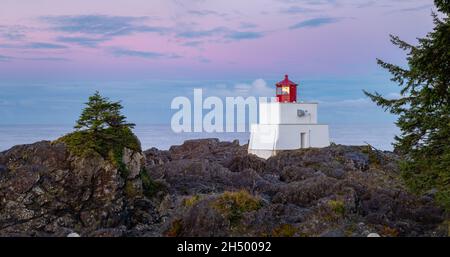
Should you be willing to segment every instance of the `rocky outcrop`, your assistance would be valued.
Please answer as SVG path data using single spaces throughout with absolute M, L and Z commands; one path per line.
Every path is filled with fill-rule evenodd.
M 97 155 L 81 157 L 71 155 L 64 144 L 45 142 L 14 147 L 0 155 L 0 235 L 51 236 L 65 236 L 74 233 L 84 236 L 365 236 L 374 233 L 384 236 L 425 236 L 446 235 L 446 229 L 443 225 L 445 212 L 434 204 L 433 193 L 422 197 L 408 193 L 399 177 L 397 164 L 398 156 L 390 152 L 380 152 L 367 147 L 334 145 L 326 148 L 286 151 L 266 160 L 247 154 L 247 148 L 235 142 L 221 142 L 215 139 L 189 140 L 164 152 L 155 148 L 142 153 L 124 149 L 122 161 L 127 171 L 125 175 L 117 165 Z
M 365 146 L 349 146 L 335 145 L 320 149 L 307 149 L 282 152 L 266 161 L 246 152 L 246 147 L 235 143 L 219 142 L 216 138 L 190 141 L 166 151 L 153 150 L 146 152 L 149 174 L 166 185 L 168 190 L 157 204 L 164 221 L 160 231 L 164 235 L 199 236 L 366 236 L 371 233 L 377 233 L 383 236 L 422 236 L 445 235 L 445 228 L 441 225 L 444 220 L 444 212 L 434 204 L 433 198 L 427 197 L 419 197 L 407 192 L 399 176 L 397 164 L 398 156 L 390 152 L 380 152 Z M 218 211 L 213 207 L 214 200 L 229 192 L 236 192 L 244 190 L 260 200 L 262 208 L 242 213 L 236 224 L 232 224 Z
M 21 235 L 44 236 L 51 235 L 62 236 L 74 232 L 84 235 L 124 235 L 119 231 L 124 231 L 133 226 L 134 213 L 140 211 L 135 209 L 137 201 L 145 201 L 142 196 L 142 184 L 139 177 L 139 173 L 145 163 L 144 156 L 140 153 L 124 149 L 123 161 L 128 170 L 128 176 L 124 178 L 115 165 L 98 155 L 94 155 L 83 157 L 73 156 L 67 150 L 64 144 L 43 141 L 30 145 L 16 146 L 0 155 L 0 162 L 5 169 L 0 176 L 0 235 Z M 148 222 L 153 222 L 147 214 Z M 116 232 L 111 234 L 111 228 Z

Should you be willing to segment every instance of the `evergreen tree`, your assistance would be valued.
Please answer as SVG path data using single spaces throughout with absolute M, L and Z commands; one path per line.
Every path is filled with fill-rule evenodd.
M 112 102 L 107 98 L 101 96 L 97 90 L 95 94 L 89 97 L 89 101 L 85 104 L 88 106 L 83 110 L 81 115 L 74 128 L 78 130 L 86 129 L 90 132 L 96 133 L 108 127 L 113 128 L 132 128 L 136 125 L 126 122 L 126 117 L 120 113 L 123 107 L 119 102 Z
M 450 86 L 450 22 L 449 18 L 450 8 L 450 0 L 435 0 L 436 7 L 444 15 L 440 19 L 436 13 L 432 14 L 435 26 L 432 32 L 428 33 L 425 38 L 420 38 L 416 47 L 401 40 L 396 36 L 391 36 L 391 42 L 407 52 L 407 68 L 377 60 L 378 64 L 389 71 L 393 76 L 391 80 L 399 84 L 401 88 L 401 99 L 388 99 L 376 92 L 372 93 L 363 92 L 368 96 L 378 105 L 398 116 L 396 124 L 401 130 L 401 134 L 395 138 L 394 148 L 404 157 L 401 164 L 402 174 L 408 186 L 418 193 L 423 193 L 433 189 L 437 190 L 437 200 L 450 211 Z
M 139 141 L 132 131 L 135 125 L 131 123 L 127 123 L 125 116 L 121 114 L 122 106 L 119 102 L 111 102 L 108 98 L 102 97 L 97 90 L 94 95 L 90 96 L 87 103 L 74 127 L 77 130 L 62 137 L 58 140 L 65 143 L 73 154 L 80 156 L 95 154 L 99 154 L 107 159 L 112 159 L 120 167 L 123 149 L 126 148 L 136 151 L 141 151 L 141 146 Z

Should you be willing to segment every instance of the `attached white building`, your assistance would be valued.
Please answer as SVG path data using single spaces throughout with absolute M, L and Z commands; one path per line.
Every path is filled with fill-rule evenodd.
M 266 159 L 274 155 L 281 150 L 290 150 L 313 147 L 325 147 L 330 145 L 329 136 L 328 125 L 318 123 L 317 103 L 296 103 L 296 97 L 291 96 L 290 98 L 285 96 L 286 101 L 278 102 L 259 102 L 259 124 L 252 124 L 248 152 Z M 285 81 L 292 83 L 288 79 L 286 75 Z M 283 86 L 283 81 L 276 86 Z M 277 93 L 277 99 L 282 99 Z

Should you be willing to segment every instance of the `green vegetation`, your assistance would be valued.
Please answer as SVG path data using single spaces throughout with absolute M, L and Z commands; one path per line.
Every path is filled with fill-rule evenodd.
M 272 233 L 272 236 L 277 237 L 293 237 L 299 230 L 298 228 L 290 224 L 284 224 L 274 229 Z
M 183 200 L 183 205 L 186 207 L 191 207 L 195 205 L 195 204 L 201 200 L 201 196 L 199 195 L 192 195 L 194 196 L 190 196 L 184 199 Z
M 172 237 L 176 237 L 180 236 L 183 230 L 183 223 L 181 219 L 177 219 L 173 221 L 169 230 L 167 231 L 166 232 L 166 236 Z
M 141 178 L 144 194 L 144 195 L 150 198 L 154 197 L 159 192 L 165 190 L 165 185 L 159 182 L 152 179 L 145 168 L 143 168 L 140 172 L 140 180 Z
M 421 194 L 433 189 L 437 189 L 436 200 L 450 213 L 450 20 L 448 16 L 450 12 L 450 5 L 448 0 L 435 0 L 435 4 L 444 17 L 441 19 L 433 13 L 435 28 L 424 38 L 419 39 L 418 47 L 411 45 L 394 36 L 391 37 L 391 42 L 407 52 L 408 67 L 405 68 L 378 60 L 379 65 L 388 70 L 393 76 L 392 81 L 398 83 L 401 88 L 401 97 L 397 99 L 388 99 L 376 92 L 372 93 L 365 92 L 375 103 L 399 117 L 396 123 L 401 130 L 401 135 L 396 137 L 395 150 L 404 156 L 400 166 L 403 177 L 408 187 L 414 192 Z
M 381 165 L 381 159 L 380 161 L 381 156 L 380 155 L 377 151 L 372 149 L 372 146 L 368 145 L 367 146 L 363 146 L 361 152 L 367 154 L 369 159 L 369 164 L 374 167 L 377 168 Z
M 344 216 L 345 212 L 345 205 L 343 201 L 341 200 L 332 200 L 328 201 L 328 204 L 334 213 L 341 216 Z
M 397 237 L 399 235 L 399 231 L 395 228 L 392 228 L 388 226 L 384 226 L 380 232 L 382 236 L 389 237 Z
M 87 107 L 83 110 L 75 127 L 76 131 L 64 136 L 59 139 L 67 144 L 72 153 L 81 156 L 88 154 L 98 153 L 105 158 L 113 157 L 115 160 L 122 155 L 122 151 L 124 147 L 137 151 L 141 151 L 140 143 L 136 136 L 132 133 L 131 129 L 134 128 L 134 124 L 126 123 L 125 118 L 119 111 L 123 108 L 119 102 L 112 102 L 107 98 L 101 97 L 98 91 L 93 96 L 89 97 L 89 101 L 86 103 Z
M 237 225 L 245 212 L 248 212 L 258 210 L 262 205 L 261 200 L 244 190 L 236 192 L 230 192 L 226 191 L 221 195 L 212 203 L 214 208 L 218 211 L 225 217 L 229 220 L 232 227 Z
M 82 112 L 75 126 L 76 131 L 66 135 L 57 140 L 66 144 L 72 154 L 79 156 L 85 156 L 97 154 L 110 161 L 118 168 L 124 178 L 128 177 L 128 172 L 122 160 L 123 154 L 123 149 L 126 148 L 136 151 L 141 151 L 140 143 L 138 139 L 131 130 L 135 124 L 126 123 L 125 118 L 120 112 L 123 107 L 119 102 L 112 102 L 107 98 L 102 97 L 97 91 L 93 96 L 89 97 L 89 101 L 86 103 L 86 107 Z

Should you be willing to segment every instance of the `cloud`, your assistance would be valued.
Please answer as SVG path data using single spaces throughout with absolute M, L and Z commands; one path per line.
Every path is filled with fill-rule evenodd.
M 69 61 L 69 59 L 60 57 L 33 57 L 31 58 L 23 58 L 23 60 L 36 61 Z
M 2 55 L 0 55 L 0 62 L 4 62 L 9 61 L 12 59 L 13 59 L 13 57 Z
M 51 16 L 41 17 L 42 20 L 51 24 L 53 29 L 59 31 L 71 33 L 78 33 L 100 35 L 108 37 L 127 35 L 139 32 L 150 32 L 163 33 L 167 31 L 167 28 L 154 26 L 148 26 L 142 23 L 149 18 L 147 17 L 117 16 L 100 15 L 77 15 L 73 16 Z
M 12 41 L 18 41 L 23 39 L 26 37 L 25 30 L 27 30 L 29 29 L 23 26 L 0 26 L 0 37 L 7 40 Z
M 217 28 L 206 30 L 189 30 L 178 33 L 177 36 L 183 38 L 196 38 L 209 37 L 215 35 L 220 34 L 228 30 L 222 27 L 217 27 Z
M 234 40 L 256 39 L 264 36 L 263 32 L 246 31 L 242 31 L 232 30 L 227 28 L 221 27 L 217 27 L 212 29 L 206 30 L 190 30 L 178 33 L 177 36 L 183 38 L 187 38 L 192 39 L 209 37 L 216 36 L 221 36 L 225 38 L 225 39 Z
M 237 83 L 230 87 L 225 84 L 219 84 L 214 87 L 216 88 L 207 89 L 208 93 L 211 95 L 222 97 L 226 97 L 228 96 L 233 97 L 240 96 L 247 97 L 251 96 L 258 97 L 260 96 L 271 97 L 274 95 L 274 88 L 270 87 L 264 79 L 257 79 L 250 83 Z
M 67 43 L 75 44 L 80 46 L 89 47 L 97 47 L 98 44 L 104 42 L 108 40 L 107 38 L 101 38 L 81 37 L 69 37 L 61 36 L 56 39 L 57 41 Z
M 226 37 L 227 38 L 235 40 L 254 39 L 260 38 L 264 36 L 263 33 L 257 32 L 248 32 L 234 31 L 227 34 Z
M 30 42 L 32 43 L 20 44 L 0 44 L 0 48 L 11 49 L 49 49 L 47 50 L 56 49 L 65 49 L 68 47 L 67 46 L 59 44 L 50 43 L 42 42 Z
M 342 20 L 342 18 L 335 18 L 329 17 L 325 17 L 323 18 L 316 18 L 305 20 L 291 26 L 290 29 L 296 29 L 305 28 L 318 27 L 338 22 Z
M 210 63 L 211 61 L 211 60 L 205 57 L 201 57 L 201 56 L 197 58 L 199 62 L 204 63 Z
M 254 28 L 258 27 L 258 25 L 254 23 L 248 22 L 241 22 L 240 25 L 241 28 L 245 28 L 246 29 L 250 28 Z
M 197 47 L 203 44 L 203 42 L 201 41 L 188 41 L 190 42 L 186 42 L 181 45 L 185 46 L 192 47 Z
M 317 12 L 317 10 L 308 8 L 306 8 L 298 6 L 292 6 L 288 8 L 286 8 L 281 10 L 281 13 L 291 14 L 308 13 Z
M 128 49 L 118 48 L 114 48 L 110 49 L 110 51 L 114 56 L 119 57 L 138 57 L 147 59 L 168 58 L 173 59 L 180 58 L 181 56 L 174 54 L 169 54 L 157 52 L 145 51 L 141 51 Z
M 410 12 L 419 11 L 427 9 L 429 9 L 433 8 L 433 5 L 429 4 L 425 4 L 427 5 L 416 6 L 416 7 L 405 8 L 397 10 L 399 12 Z
M 227 15 L 223 13 L 219 13 L 215 11 L 209 10 L 191 10 L 187 12 L 192 15 L 201 16 L 209 16 L 207 15 L 219 16 L 223 17 Z
M 58 44 L 51 43 L 35 42 L 31 42 L 33 43 L 29 43 L 23 46 L 23 48 L 40 49 L 63 49 L 67 48 L 67 46 Z
M 334 6 L 338 5 L 337 0 L 277 0 L 280 2 L 292 4 L 303 3 L 301 4 L 316 5 L 329 5 Z

